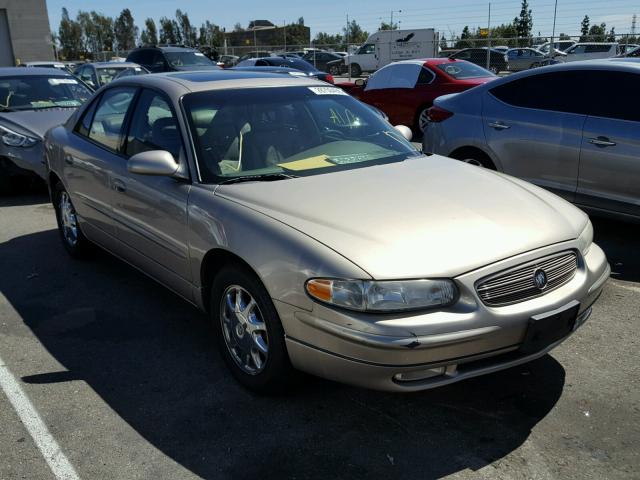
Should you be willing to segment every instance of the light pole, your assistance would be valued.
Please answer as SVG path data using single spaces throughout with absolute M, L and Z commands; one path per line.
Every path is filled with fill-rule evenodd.
M 557 0 L 555 0 L 554 15 L 553 26 L 552 31 L 552 35 L 550 40 L 549 57 L 553 59 L 554 53 L 555 55 L 554 40 L 556 23 L 557 7 Z
M 393 23 L 393 19 L 394 13 L 398 13 L 398 14 L 402 13 L 402 10 L 394 11 L 392 10 L 390 13 L 390 29 L 393 30 L 394 30 Z

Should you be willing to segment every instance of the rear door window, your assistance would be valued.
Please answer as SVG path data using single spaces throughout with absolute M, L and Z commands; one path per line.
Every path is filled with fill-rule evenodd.
M 577 71 L 566 71 L 535 75 L 530 76 L 506 83 L 490 89 L 490 93 L 498 99 L 507 104 L 518 107 L 537 109 L 580 114 L 584 114 L 588 104 L 584 99 L 582 83 L 585 72 Z
M 628 93 L 637 90 L 637 86 L 640 82 L 640 74 L 616 71 L 586 71 L 583 80 L 585 88 L 589 91 L 599 93 L 590 98 L 587 114 L 593 116 L 623 120 L 640 122 L 640 96 Z M 610 87 L 615 84 L 615 88 Z
M 119 152 L 122 144 L 123 136 L 123 129 L 127 112 L 135 95 L 136 89 L 132 88 L 114 88 L 104 92 L 95 113 L 89 132 L 88 137 L 96 143 L 106 148 L 115 152 Z

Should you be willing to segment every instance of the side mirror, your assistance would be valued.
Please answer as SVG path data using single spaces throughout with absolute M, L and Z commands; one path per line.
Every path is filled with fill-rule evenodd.
M 393 127 L 408 141 L 411 141 L 413 136 L 412 131 L 409 127 L 402 125 L 397 125 Z
M 361 78 L 359 78 L 354 81 L 354 85 L 358 87 L 363 87 L 365 84 L 365 80 Z
M 172 154 L 167 151 L 161 150 L 154 150 L 139 153 L 130 157 L 127 164 L 127 168 L 129 172 L 142 175 L 165 176 L 172 176 L 178 172 L 179 165 L 175 160 Z

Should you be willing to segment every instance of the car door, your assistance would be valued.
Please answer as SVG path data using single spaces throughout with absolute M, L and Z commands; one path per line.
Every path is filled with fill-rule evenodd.
M 68 144 L 64 146 L 62 173 L 65 185 L 72 198 L 77 212 L 82 222 L 86 222 L 89 236 L 98 237 L 109 248 L 115 238 L 115 226 L 111 202 L 111 173 L 114 167 L 123 162 L 120 152 L 123 135 L 123 127 L 126 113 L 134 97 L 136 89 L 127 87 L 107 89 L 86 109 L 70 136 Z
M 577 184 L 580 146 L 582 141 L 582 130 L 587 116 L 581 113 L 584 102 L 580 89 L 581 71 L 560 71 L 549 73 L 530 75 L 486 90 L 483 99 L 483 126 L 488 147 L 502 170 L 506 173 L 526 180 L 551 190 L 569 200 L 574 201 Z
M 422 67 L 420 63 L 395 63 L 387 66 L 372 75 L 366 85 L 363 99 L 368 103 L 378 108 L 387 114 L 392 125 L 404 125 L 412 127 L 414 123 L 417 99 L 415 89 Z M 432 72 L 427 71 L 431 80 L 434 76 Z
M 376 48 L 375 44 L 365 44 L 358 50 L 351 63 L 357 63 L 360 67 L 362 71 L 375 71 L 378 67 L 378 61 L 376 53 Z
M 580 162 L 580 169 L 576 202 L 589 207 L 631 215 L 640 217 L 640 96 L 628 93 L 635 91 L 640 80 L 640 75 L 626 72 L 596 71 L 587 71 L 583 80 L 590 91 L 598 93 L 590 107 L 591 111 L 586 120 L 583 135 Z
M 171 177 L 142 175 L 128 172 L 126 160 L 120 163 L 113 176 L 114 192 L 113 209 L 122 256 L 182 295 L 190 297 L 190 277 L 188 259 L 188 242 L 187 203 L 191 182 Z M 162 93 L 148 89 L 142 89 L 130 119 L 124 150 L 126 157 L 150 150 L 168 150 L 188 171 L 180 127 L 169 99 Z

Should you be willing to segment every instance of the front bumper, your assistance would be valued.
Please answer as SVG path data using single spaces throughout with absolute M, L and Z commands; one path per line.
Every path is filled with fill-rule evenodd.
M 475 282 L 489 274 L 560 251 L 575 248 L 575 242 L 567 242 L 517 256 L 460 276 L 455 279 L 460 291 L 460 300 L 448 309 L 418 314 L 377 315 L 348 312 L 318 304 L 309 312 L 281 302 L 275 302 L 285 330 L 288 352 L 293 365 L 303 371 L 340 382 L 381 390 L 410 391 L 427 389 L 507 368 L 538 358 L 566 339 L 569 335 L 531 354 L 523 354 L 518 351 L 525 337 L 529 320 L 533 316 L 560 309 L 572 302 L 580 302 L 576 329 L 591 315 L 591 307 L 600 294 L 610 272 L 604 253 L 594 243 L 586 255 L 580 257 L 578 271 L 571 281 L 546 295 L 516 304 L 502 307 L 487 307 L 479 300 L 474 289 Z
M 5 175 L 12 176 L 30 176 L 34 174 L 43 179 L 46 179 L 46 173 L 45 160 L 42 141 L 38 141 L 34 146 L 26 148 L 18 147 L 11 147 L 0 145 L 0 167 Z

